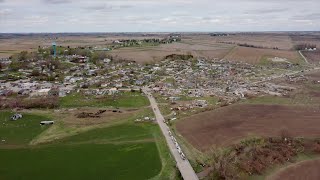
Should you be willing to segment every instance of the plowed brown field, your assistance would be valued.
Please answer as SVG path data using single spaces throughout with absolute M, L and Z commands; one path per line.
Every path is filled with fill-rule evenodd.
M 284 132 L 289 133 L 289 135 L 296 137 L 320 137 L 320 111 L 319 107 L 292 106 L 276 105 L 255 105 L 241 104 L 239 105 L 233 105 L 192 116 L 177 122 L 176 127 L 179 133 L 198 149 L 204 151 L 208 150 L 213 146 L 226 146 L 237 142 L 247 137 L 254 136 L 275 137 L 280 136 Z

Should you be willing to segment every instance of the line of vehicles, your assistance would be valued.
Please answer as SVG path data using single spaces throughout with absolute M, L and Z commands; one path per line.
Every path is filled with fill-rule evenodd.
M 182 160 L 185 160 L 186 158 L 185 154 L 182 152 L 181 148 L 178 143 L 176 139 L 173 135 L 169 128 L 168 127 L 168 131 L 170 138 L 171 136 L 171 139 L 175 145 L 178 151 L 178 153 L 179 153 Z M 166 120 L 164 119 L 163 118 L 163 122 L 167 124 Z M 147 93 L 146 94 L 151 97 L 152 97 L 152 95 Z M 153 110 L 156 111 L 158 110 L 154 107 Z
M 185 154 L 182 152 L 181 148 L 178 143 L 176 139 L 172 134 L 170 130 L 168 130 L 169 135 L 171 138 L 177 149 L 179 154 L 181 155 L 179 156 L 183 159 L 181 160 L 185 160 L 186 158 Z

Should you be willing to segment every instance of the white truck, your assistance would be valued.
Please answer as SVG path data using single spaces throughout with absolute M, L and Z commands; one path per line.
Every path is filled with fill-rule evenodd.
M 180 155 L 183 160 L 187 159 L 186 158 L 183 152 L 180 154 Z

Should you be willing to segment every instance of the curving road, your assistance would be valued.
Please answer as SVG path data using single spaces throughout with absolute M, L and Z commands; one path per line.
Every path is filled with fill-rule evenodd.
M 150 102 L 152 108 L 156 117 L 157 122 L 162 132 L 165 137 L 167 143 L 172 155 L 173 155 L 177 164 L 177 166 L 184 180 L 198 180 L 198 178 L 192 167 L 187 159 L 183 160 L 180 155 L 168 132 L 169 128 L 164 122 L 164 118 L 159 109 L 157 103 L 155 99 L 150 92 L 151 91 L 147 88 L 145 86 L 142 90 L 147 96 Z

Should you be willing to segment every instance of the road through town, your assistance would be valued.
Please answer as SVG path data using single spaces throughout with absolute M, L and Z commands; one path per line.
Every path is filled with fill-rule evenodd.
M 159 109 L 157 103 L 155 99 L 150 92 L 148 88 L 145 87 L 141 89 L 143 90 L 143 91 L 147 96 L 150 102 L 152 108 L 156 117 L 157 122 L 163 134 L 164 135 L 169 148 L 177 164 L 177 166 L 184 180 L 198 180 L 198 178 L 192 167 L 189 162 L 188 159 L 183 160 L 180 155 L 177 149 L 168 132 L 169 128 L 165 122 L 164 124 L 164 118 Z

